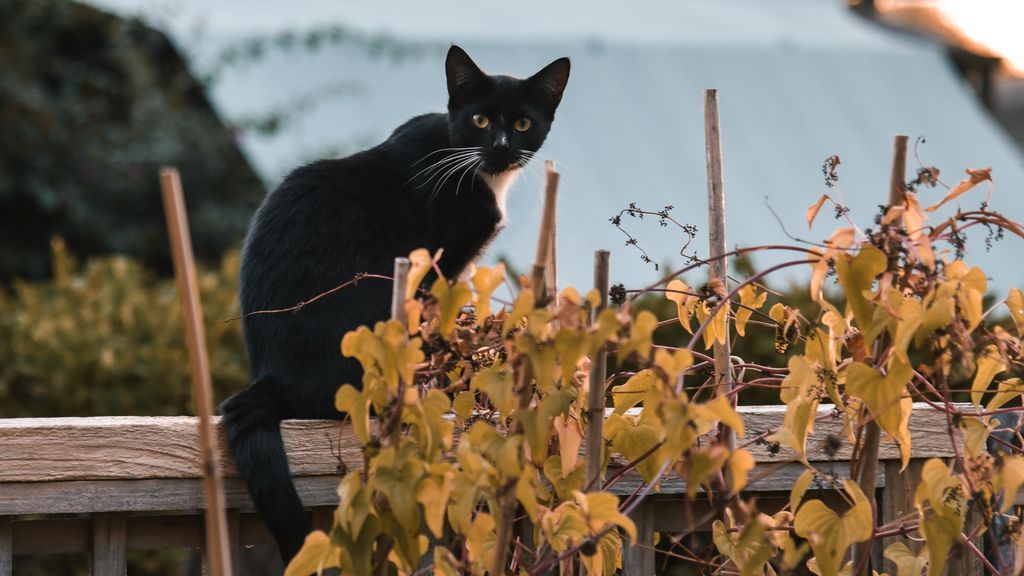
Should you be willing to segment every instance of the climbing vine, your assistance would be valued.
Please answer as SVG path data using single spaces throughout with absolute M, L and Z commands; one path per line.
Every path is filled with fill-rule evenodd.
M 1021 412 L 1024 318 L 1024 293 L 1016 287 L 986 308 L 987 274 L 962 259 L 962 235 L 981 226 L 1024 238 L 1023 227 L 984 206 L 932 224 L 927 219 L 938 209 L 991 178 L 984 170 L 971 172 L 936 205 L 923 209 L 914 190 L 881 214 L 875 229 L 859 230 L 846 210 L 836 213 L 848 222 L 821 244 L 754 248 L 796 255 L 794 259 L 727 286 L 714 281 L 691 286 L 683 279 L 708 263 L 698 259 L 652 287 L 618 291 L 621 304 L 598 312 L 601 294 L 567 288 L 548 297 L 525 276 L 513 301 L 495 308 L 495 291 L 506 283 L 505 267 L 477 267 L 461 280 L 441 277 L 435 262 L 444 255 L 413 251 L 403 318 L 360 328 L 344 336 L 340 352 L 363 364 L 363 381 L 341 386 L 335 403 L 363 448 L 364 468 L 348 472 L 339 484 L 339 503 L 330 532 L 313 532 L 286 572 L 297 576 L 337 567 L 344 575 L 401 574 L 453 575 L 575 573 L 611 575 L 621 568 L 623 547 L 639 537 L 630 513 L 670 478 L 685 481 L 687 497 L 710 499 L 710 517 L 693 517 L 691 531 L 710 521 L 714 548 L 707 554 L 677 553 L 708 574 L 727 567 L 742 574 L 781 574 L 807 569 L 824 576 L 867 569 L 870 542 L 884 537 L 896 539 L 884 551 L 901 576 L 940 573 L 953 549 L 972 546 L 970 538 L 1014 521 L 1012 504 L 1024 477 L 1019 429 L 1000 416 Z M 872 465 L 867 430 L 875 425 L 906 469 L 913 454 L 910 423 L 914 410 L 938 410 L 946 416 L 955 459 L 923 462 L 911 515 L 883 525 L 857 477 L 858 470 Z M 788 451 L 802 469 L 784 506 L 764 511 L 743 492 L 758 471 L 752 446 L 765 444 Z M 710 351 L 714 343 L 739 338 L 774 338 L 780 366 L 749 365 L 734 357 L 735 384 L 730 393 L 716 394 Z M 786 414 L 778 429 L 748 433 L 735 407 L 738 392 L 753 385 L 777 387 Z M 811 315 L 770 299 L 760 280 L 777 269 L 810 266 L 809 293 L 818 310 Z M 592 386 L 602 386 L 608 399 L 599 464 L 609 471 L 604 480 L 588 483 L 581 447 L 588 430 L 587 397 Z M 808 458 L 808 437 L 830 403 L 826 416 L 843 422 L 831 450 L 852 447 L 850 473 L 820 468 Z M 676 305 L 675 317 L 664 320 L 634 306 L 640 294 L 659 294 Z M 690 335 L 686 347 L 667 347 L 654 341 L 655 328 L 676 321 Z M 614 371 L 605 382 L 590 382 L 590 363 L 604 350 Z M 812 486 L 837 493 L 840 507 L 812 497 Z M 637 488 L 619 497 L 614 488 L 626 477 L 638 478 Z M 809 225 L 830 198 L 824 197 L 806 212 Z M 981 559 L 997 570 L 1008 569 L 998 557 Z M 432 269 L 437 280 L 422 286 Z

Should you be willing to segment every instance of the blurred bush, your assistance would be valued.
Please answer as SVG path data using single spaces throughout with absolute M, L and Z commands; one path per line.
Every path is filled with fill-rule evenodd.
M 233 131 L 224 125 L 207 99 L 204 86 L 194 78 L 169 38 L 136 20 L 118 17 L 88 5 L 66 0 L 2 0 L 0 8 L 0 179 L 0 283 L 14 277 L 42 279 L 49 270 L 49 241 L 54 236 L 62 236 L 74 252 L 83 257 L 112 253 L 131 255 L 161 274 L 171 274 L 157 175 L 160 165 L 173 164 L 181 170 L 197 257 L 215 263 L 224 251 L 238 245 L 265 189 L 239 148 Z
M 192 414 L 189 367 L 174 279 L 157 278 L 137 261 L 121 256 L 94 258 L 79 266 L 60 239 L 52 241 L 52 281 L 16 281 L 0 297 L 0 417 L 119 415 L 175 415 Z M 216 399 L 220 400 L 248 385 L 248 367 L 239 320 L 223 321 L 238 315 L 238 252 L 229 252 L 215 269 L 201 267 L 199 280 Z

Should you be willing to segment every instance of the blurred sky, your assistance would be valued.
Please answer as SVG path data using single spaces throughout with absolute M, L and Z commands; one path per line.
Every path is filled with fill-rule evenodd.
M 338 93 L 308 106 L 275 136 L 245 135 L 243 147 L 271 186 L 292 167 L 325 154 L 344 153 L 376 143 L 411 115 L 444 109 L 443 51 L 453 42 L 463 45 L 486 71 L 526 76 L 562 54 L 573 58 L 572 77 L 549 140 L 539 156 L 555 159 L 563 173 L 559 211 L 559 254 L 561 282 L 589 286 L 593 249 L 611 248 L 613 281 L 636 287 L 658 276 L 607 220 L 632 201 L 651 211 L 674 204 L 673 216 L 704 230 L 707 223 L 702 89 L 720 89 L 729 244 L 752 245 L 788 242 L 766 205 L 776 208 L 791 233 L 820 241 L 836 224 L 825 211 L 808 232 L 803 213 L 822 193 L 839 194 L 860 227 L 870 227 L 878 205 L 886 201 L 892 137 L 897 132 L 928 139 L 917 148 L 922 164 L 939 166 L 948 185 L 962 178 L 964 168 L 991 166 L 997 183 L 991 207 L 1024 221 L 1024 165 L 1021 154 L 963 83 L 939 46 L 878 27 L 849 12 L 841 0 L 645 0 L 638 2 L 521 0 L 514 7 L 463 0 L 345 2 L 311 1 L 94 0 L 94 4 L 146 20 L 169 31 L 200 73 L 212 68 L 223 48 L 246 38 L 332 25 L 416 43 L 424 48 L 418 56 L 401 59 L 376 56 L 355 45 L 326 46 L 314 51 L 270 52 L 256 62 L 228 70 L 211 88 L 215 104 L 229 121 L 301 102 L 308 94 Z M 488 257 L 507 256 L 521 269 L 528 267 L 540 212 L 540 180 L 536 170 L 527 172 L 512 191 L 509 228 L 491 248 Z M 983 233 L 974 233 L 970 260 L 987 268 L 998 289 L 1024 285 L 1024 267 L 1017 265 L 1024 241 L 1009 237 L 986 253 Z M 625 220 L 630 230 L 656 261 L 680 264 L 678 230 Z M 834 153 L 841 158 L 839 191 L 825 188 L 821 163 Z M 974 208 L 985 196 L 984 188 L 964 198 L 964 208 Z M 945 194 L 941 189 L 922 193 L 926 205 Z M 690 248 L 705 254 L 706 238 L 702 233 Z M 777 257 L 761 256 L 760 266 L 779 261 Z

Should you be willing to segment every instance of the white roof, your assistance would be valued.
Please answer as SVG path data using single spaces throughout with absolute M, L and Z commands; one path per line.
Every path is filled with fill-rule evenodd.
M 612 280 L 636 287 L 658 276 L 607 220 L 630 202 L 652 211 L 673 204 L 675 218 L 707 228 L 702 89 L 717 88 L 720 94 L 729 244 L 754 245 L 788 241 L 764 204 L 766 196 L 793 234 L 818 240 L 836 224 L 824 211 L 813 231 L 807 232 L 803 213 L 826 189 L 820 168 L 826 156 L 838 154 L 842 197 L 859 225 L 870 228 L 877 205 L 886 201 L 892 137 L 896 132 L 928 138 L 918 150 L 923 163 L 938 166 L 946 183 L 958 181 L 965 168 L 992 166 L 997 185 L 991 207 L 1024 221 L 1024 163 L 1019 151 L 972 95 L 938 47 L 893 33 L 853 15 L 841 0 L 647 0 L 624 3 L 605 0 L 517 1 L 515 7 L 465 0 L 338 2 L 325 0 L 297 3 L 287 12 L 274 0 L 185 0 L 165 21 L 200 69 L 221 43 L 245 37 L 333 24 L 428 46 L 420 56 L 401 59 L 373 56 L 352 43 L 276 54 L 229 72 L 214 88 L 213 99 L 228 119 L 266 111 L 321 91 L 351 85 L 352 91 L 312 106 L 274 137 L 246 136 L 244 146 L 267 181 L 276 182 L 286 170 L 330 149 L 352 150 L 374 144 L 412 114 L 443 110 L 446 98 L 442 56 L 450 42 L 461 44 L 487 71 L 526 76 L 560 55 L 572 57 L 572 75 L 549 140 L 538 157 L 554 158 L 563 172 L 559 212 L 559 257 L 561 281 L 588 287 L 594 248 L 612 249 Z M 523 271 L 530 265 L 540 213 L 540 182 L 537 169 L 524 175 L 511 193 L 509 226 L 488 254 L 508 256 Z M 1018 261 L 1024 241 L 1009 237 L 985 253 L 982 232 L 974 232 L 970 261 L 984 265 L 1000 290 L 1024 284 L 1024 267 L 1004 264 Z M 634 222 L 624 221 L 655 260 L 678 262 L 679 234 L 652 221 Z M 101 0 L 93 3 L 130 13 L 142 0 Z M 981 189 L 964 198 L 963 205 L 975 208 L 985 194 Z M 942 197 L 944 190 L 924 191 L 925 204 Z M 702 234 L 694 244 L 705 254 L 706 237 Z M 759 265 L 778 260 L 758 257 Z

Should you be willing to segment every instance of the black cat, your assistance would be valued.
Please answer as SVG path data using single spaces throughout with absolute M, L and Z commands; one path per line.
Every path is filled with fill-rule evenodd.
M 447 54 L 448 113 L 425 114 L 407 121 L 379 146 L 346 158 L 318 161 L 295 170 L 265 200 L 251 223 L 242 260 L 240 298 L 253 381 L 250 387 L 222 403 L 231 452 L 255 504 L 277 542 L 285 563 L 299 551 L 310 526 L 289 474 L 278 423 L 285 419 L 339 418 L 333 398 L 341 383 L 360 384 L 362 371 L 355 360 L 341 357 L 339 345 L 344 333 L 389 317 L 391 286 L 386 280 L 368 279 L 292 313 L 251 315 L 256 311 L 290 307 L 365 272 L 390 276 L 394 259 L 417 248 L 444 249 L 439 265 L 446 278 L 454 278 L 477 257 L 503 225 L 506 192 L 515 176 L 544 142 L 569 76 L 570 60 L 561 57 L 528 79 L 487 75 L 456 45 Z

